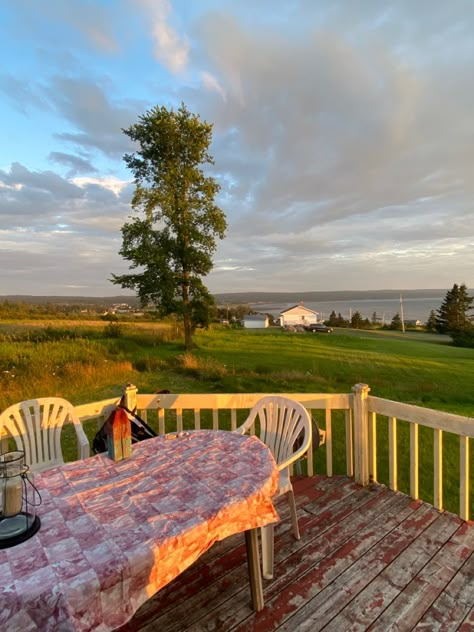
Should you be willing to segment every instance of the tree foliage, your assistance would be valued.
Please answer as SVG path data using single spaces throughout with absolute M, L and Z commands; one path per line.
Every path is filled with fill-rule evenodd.
M 216 238 L 223 239 L 226 228 L 225 214 L 213 201 L 220 188 L 215 179 L 204 174 L 201 166 L 214 163 L 208 150 L 212 139 L 212 125 L 202 121 L 182 104 L 177 111 L 156 107 L 142 115 L 138 122 L 123 131 L 137 146 L 136 152 L 124 155 L 124 160 L 134 176 L 135 190 L 132 201 L 132 208 L 141 215 L 134 217 L 122 227 L 123 244 L 120 253 L 129 262 L 132 273 L 112 276 L 113 283 L 136 290 L 142 304 L 153 302 L 162 315 L 177 314 L 183 321 L 186 348 L 192 346 L 192 335 L 197 325 L 207 325 L 212 298 L 202 280 L 213 268 L 212 256 L 216 248 Z
M 446 295 L 442 304 L 437 311 L 436 322 L 436 328 L 439 333 L 444 333 L 463 332 L 472 328 L 472 324 L 469 315 L 474 298 L 469 295 L 466 285 L 464 283 L 459 286 L 455 283 L 452 289 L 447 291 Z
M 426 331 L 431 332 L 435 332 L 437 331 L 437 327 L 436 314 L 434 310 L 431 310 L 428 318 L 425 325 Z
M 402 330 L 402 321 L 399 313 L 397 312 L 393 317 L 389 328 L 392 330 Z

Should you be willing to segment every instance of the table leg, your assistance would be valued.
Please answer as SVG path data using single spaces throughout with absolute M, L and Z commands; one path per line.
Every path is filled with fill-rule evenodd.
M 258 542 L 257 529 L 253 529 L 245 531 L 245 539 L 246 543 L 249 577 L 253 609 L 257 612 L 263 609 L 264 605 L 264 599 L 258 547 Z
M 273 579 L 274 553 L 274 525 L 272 522 L 271 524 L 264 526 L 261 531 L 262 549 L 262 571 L 264 579 Z

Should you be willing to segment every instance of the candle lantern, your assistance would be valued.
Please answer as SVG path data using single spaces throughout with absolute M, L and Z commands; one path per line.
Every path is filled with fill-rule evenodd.
M 11 451 L 0 455 L 0 549 L 10 547 L 20 543 L 33 536 L 40 529 L 40 520 L 35 511 L 35 507 L 39 505 L 41 501 L 40 495 L 33 482 L 33 477 L 24 461 L 24 451 Z

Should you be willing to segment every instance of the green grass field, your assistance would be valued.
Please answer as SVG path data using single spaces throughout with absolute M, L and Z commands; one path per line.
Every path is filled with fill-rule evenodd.
M 124 383 L 133 382 L 143 394 L 166 388 L 175 393 L 238 392 L 283 392 L 348 393 L 356 382 L 367 383 L 375 396 L 473 417 L 474 408 L 474 350 L 450 346 L 447 338 L 430 334 L 343 330 L 337 330 L 332 334 L 289 333 L 278 330 L 239 330 L 219 327 L 197 333 L 193 353 L 185 352 L 175 324 L 127 324 L 115 331 L 103 323 L 36 323 L 0 323 L 0 409 L 20 400 L 43 396 L 61 396 L 77 404 L 120 395 Z M 457 512 L 459 471 L 457 439 L 446 433 L 444 450 L 447 506 Z M 421 476 L 422 498 L 432 500 L 432 433 L 423 431 L 420 440 L 422 469 Z M 335 473 L 345 472 L 344 417 L 336 414 L 334 422 Z M 379 419 L 378 439 L 380 460 L 379 481 L 386 482 L 388 477 L 387 420 Z M 408 453 L 408 424 L 400 423 L 398 443 L 401 461 L 406 461 Z M 400 490 L 408 491 L 407 468 L 400 462 Z M 324 452 L 319 452 L 316 461 L 318 471 L 324 472 Z

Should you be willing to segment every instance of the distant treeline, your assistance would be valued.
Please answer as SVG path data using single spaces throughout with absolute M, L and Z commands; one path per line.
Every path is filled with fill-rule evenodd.
M 437 298 L 444 295 L 447 290 L 443 289 L 390 290 L 342 291 L 285 292 L 256 292 L 222 293 L 215 294 L 214 296 L 218 304 L 235 304 L 248 303 L 252 304 L 261 303 L 298 303 L 302 301 L 307 302 L 316 302 L 361 300 L 388 299 L 399 298 L 401 294 L 405 298 Z
M 106 307 L 120 303 L 126 303 L 132 306 L 137 306 L 139 302 L 136 296 L 126 296 L 96 297 L 74 296 L 50 296 L 20 295 L 5 295 L 0 297 L 0 302 L 16 303 L 14 304 L 22 303 L 36 305 L 42 305 L 46 304 L 67 306 L 74 305 L 84 308 L 93 307 Z

